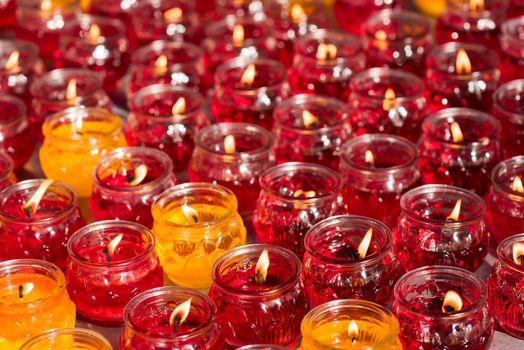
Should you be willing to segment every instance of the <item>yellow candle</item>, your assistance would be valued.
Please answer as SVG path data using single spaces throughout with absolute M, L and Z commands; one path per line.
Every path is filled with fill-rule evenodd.
M 211 268 L 216 259 L 228 250 L 246 243 L 246 231 L 241 218 L 237 211 L 237 200 L 233 193 L 224 187 L 208 183 L 190 183 L 176 186 L 162 194 L 154 203 L 152 209 L 154 220 L 153 232 L 156 238 L 156 249 L 165 273 L 175 284 L 198 289 L 208 288 L 211 284 Z
M 0 350 L 18 350 L 23 343 L 31 337 L 50 329 L 74 327 L 76 318 L 75 307 L 71 301 L 65 289 L 65 278 L 62 272 L 53 264 L 39 260 L 11 260 L 0 263 Z
M 119 147 L 126 146 L 126 142 L 121 130 L 123 125 L 120 117 L 105 110 L 96 108 L 74 107 L 58 113 L 50 117 L 44 122 L 43 131 L 45 139 L 39 154 L 42 168 L 46 177 L 68 183 L 77 190 L 80 197 L 89 197 L 92 187 L 92 179 L 91 174 L 97 162 L 108 152 Z
M 111 350 L 113 349 L 108 340 L 98 333 L 87 329 L 74 328 L 72 329 L 56 329 L 45 332 L 32 338 L 23 345 L 19 350 L 58 350 L 71 349 L 94 350 Z

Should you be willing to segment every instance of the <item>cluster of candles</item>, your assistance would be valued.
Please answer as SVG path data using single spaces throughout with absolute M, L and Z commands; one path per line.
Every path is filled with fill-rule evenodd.
M 100 333 L 74 327 L 77 313 L 93 324 L 123 328 L 118 345 L 119 350 L 204 349 L 392 349 L 488 349 L 493 338 L 495 318 L 506 333 L 524 340 L 524 185 L 524 18 L 504 0 L 451 1 L 434 28 L 429 17 L 405 10 L 405 1 L 336 1 L 331 9 L 341 31 L 336 31 L 321 0 L 239 0 L 197 1 L 181 0 L 91 0 L 85 9 L 75 0 L 0 0 L 0 51 L 0 253 L 0 348 L 5 349 L 113 349 Z M 499 257 L 487 282 L 474 275 L 492 247 Z M 36 150 L 45 179 L 21 180 Z M 127 108 L 125 119 L 111 111 Z

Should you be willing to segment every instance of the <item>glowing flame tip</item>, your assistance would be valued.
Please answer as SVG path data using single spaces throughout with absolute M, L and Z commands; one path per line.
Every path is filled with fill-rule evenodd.
M 371 241 L 373 233 L 373 230 L 371 226 L 366 233 L 358 247 L 358 250 L 359 258 L 362 259 L 366 257 Z
M 175 103 L 172 108 L 172 115 L 176 115 L 183 114 L 186 110 L 186 99 L 183 97 L 179 97 Z
M 264 249 L 261 254 L 257 262 L 255 270 L 256 274 L 256 279 L 259 286 L 260 286 L 266 281 L 267 275 L 267 271 L 270 263 L 268 251 L 267 249 Z
M 447 217 L 446 220 L 457 221 L 459 220 L 461 208 L 462 199 L 458 199 L 456 202 L 452 211 Z
M 442 308 L 442 312 L 445 313 L 456 312 L 461 310 L 463 306 L 463 302 L 459 294 L 453 290 L 449 290 L 446 294 L 443 303 Z
M 464 49 L 460 48 L 457 53 L 455 65 L 456 73 L 459 74 L 470 74 L 472 70 L 472 67 L 470 59 L 467 53 Z
M 133 186 L 139 185 L 146 177 L 148 172 L 148 168 L 146 164 L 141 164 L 134 170 L 133 176 L 130 180 L 128 185 Z
M 178 305 L 173 311 L 170 316 L 169 320 L 169 324 L 172 328 L 173 326 L 173 331 L 176 332 L 179 326 L 183 323 L 184 323 L 188 316 L 190 311 L 192 298 L 189 298 L 189 299 Z
M 515 176 L 514 180 L 513 180 L 511 188 L 513 192 L 524 193 L 524 188 L 522 180 L 520 176 Z

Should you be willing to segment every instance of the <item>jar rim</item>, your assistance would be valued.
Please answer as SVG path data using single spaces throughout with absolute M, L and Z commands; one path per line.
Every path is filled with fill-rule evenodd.
M 86 25 L 95 24 L 99 24 L 111 26 L 116 29 L 116 33 L 110 36 L 104 34 L 99 37 L 108 40 L 113 40 L 117 38 L 125 38 L 125 27 L 124 23 L 120 19 L 101 16 L 83 13 L 76 16 L 72 20 L 68 21 L 64 24 L 64 29 L 63 31 L 68 37 L 69 35 L 68 31 L 76 26 L 84 27 Z M 100 43 L 95 44 L 89 44 L 95 46 L 99 45 Z M 79 39 L 75 36 L 75 40 Z
M 380 25 L 386 18 L 391 22 L 396 20 L 403 22 L 407 19 L 418 23 L 424 26 L 424 30 L 416 35 L 406 37 L 401 39 L 389 40 L 387 41 L 400 42 L 413 41 L 428 36 L 432 36 L 431 31 L 431 23 L 428 17 L 422 15 L 416 12 L 407 10 L 391 9 L 384 9 L 369 17 L 363 24 L 363 34 L 375 40 L 375 32 L 371 32 L 371 26 Z
M 7 71 L 2 66 L 0 69 L 1 72 L 7 72 L 7 74 L 17 74 L 21 71 L 26 70 L 32 67 L 36 63 L 39 58 L 39 49 L 37 45 L 31 42 L 23 40 L 13 39 L 0 39 L 0 48 L 11 48 L 12 50 L 11 52 L 17 51 L 26 52 L 28 53 L 28 59 L 24 61 L 19 70 L 13 72 Z
M 374 67 L 376 68 L 371 68 L 355 73 L 350 82 L 350 89 L 352 93 L 356 93 L 361 97 L 374 100 L 383 101 L 384 97 L 370 95 L 368 89 L 358 89 L 365 82 L 369 80 L 375 80 L 382 79 L 387 76 L 391 76 L 397 83 L 401 82 L 411 87 L 416 87 L 416 90 L 408 95 L 394 98 L 393 101 L 403 102 L 411 100 L 415 98 L 421 97 L 424 90 L 424 83 L 422 79 L 412 73 L 406 71 L 384 67 Z
M 299 56 L 304 59 L 317 62 L 316 58 L 312 57 L 306 52 L 306 48 L 309 42 L 322 42 L 326 39 L 335 40 L 340 43 L 344 43 L 344 46 L 350 47 L 355 51 L 351 54 L 333 59 L 327 60 L 321 65 L 326 66 L 332 66 L 340 64 L 352 59 L 363 53 L 359 37 L 352 34 L 339 32 L 327 29 L 319 29 L 316 31 L 305 35 L 299 38 L 296 42 L 295 50 L 295 55 Z
M 524 155 L 519 156 L 515 156 L 504 160 L 498 163 L 493 169 L 491 173 L 491 182 L 494 188 L 494 189 L 507 195 L 513 200 L 521 202 L 524 202 L 524 193 L 521 193 L 508 188 L 501 182 L 499 176 L 501 172 L 505 170 L 510 169 L 514 166 L 518 167 L 519 163 L 524 171 Z
M 149 59 L 145 60 L 148 57 L 147 53 L 150 52 L 161 54 L 161 51 L 168 50 L 183 50 L 190 53 L 191 60 L 190 58 L 187 62 L 174 62 L 168 66 L 175 66 L 194 65 L 196 61 L 202 58 L 203 52 L 200 47 L 187 42 L 162 40 L 156 40 L 135 50 L 131 55 L 131 59 L 134 65 L 148 66 L 152 63 Z
M 493 98 L 494 109 L 497 108 L 504 113 L 509 115 L 509 119 L 516 121 L 522 121 L 519 123 L 524 125 L 524 111 L 519 113 L 518 111 L 511 110 L 509 109 L 501 103 L 503 99 L 505 93 L 509 93 L 514 89 L 519 91 L 518 93 L 524 96 L 524 79 L 516 79 L 518 80 L 513 80 L 501 85 L 496 89 L 494 93 Z
M 240 17 L 233 14 L 229 14 L 219 21 L 215 21 L 204 27 L 205 37 L 214 40 L 218 39 L 221 40 L 222 38 L 217 36 L 222 32 L 219 29 L 222 27 L 230 28 L 237 24 L 245 25 L 248 24 L 253 25 L 257 25 L 264 28 L 264 32 L 262 36 L 254 38 L 244 38 L 242 46 L 251 46 L 255 45 L 259 41 L 266 40 L 274 31 L 272 27 L 268 24 L 266 19 L 259 19 L 252 16 L 244 16 Z
M 515 263 L 512 258 L 508 257 L 505 251 L 509 250 L 511 251 L 513 244 L 518 242 L 520 243 L 524 243 L 524 233 L 520 233 L 508 237 L 503 240 L 497 247 L 496 251 L 498 259 L 504 264 L 504 266 L 508 267 L 517 272 L 524 275 L 524 266 L 520 266 Z
M 108 340 L 101 334 L 92 330 L 83 328 L 58 328 L 56 329 L 47 330 L 31 338 L 23 344 L 20 350 L 31 350 L 33 346 L 38 345 L 38 343 L 52 337 L 53 339 L 58 336 L 66 336 L 64 337 L 76 336 L 76 337 L 80 336 L 80 339 L 86 341 L 96 342 L 97 348 L 103 350 L 108 350 L 112 349 L 112 347 Z
M 3 133 L 7 133 L 14 128 L 18 128 L 22 124 L 27 121 L 27 111 L 25 103 L 19 98 L 15 96 L 6 94 L 0 93 L 0 102 L 8 103 L 15 106 L 17 110 L 16 115 L 12 118 L 4 122 L 0 122 L 0 131 Z

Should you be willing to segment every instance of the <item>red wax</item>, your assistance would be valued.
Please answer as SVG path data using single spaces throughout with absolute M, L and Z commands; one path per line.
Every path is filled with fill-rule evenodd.
M 520 79 L 502 85 L 495 93 L 494 98 L 494 104 L 492 114 L 501 124 L 501 134 L 500 138 L 502 159 L 524 154 L 524 80 Z
M 16 177 L 13 171 L 14 167 L 11 158 L 6 154 L 0 152 L 0 191 L 16 183 Z
M 524 53 L 523 49 L 524 45 L 524 18 L 518 17 L 504 22 L 501 27 L 500 45 L 501 49 L 499 67 L 501 74 L 501 81 L 506 82 L 524 78 L 524 62 L 523 64 Z
M 400 9 L 405 7 L 405 0 L 377 0 L 373 1 L 357 0 L 336 0 L 333 6 L 333 11 L 337 22 L 344 30 L 354 34 L 361 34 L 361 24 L 374 13 L 384 9 Z
M 11 27 L 15 25 L 16 21 L 16 14 L 15 14 L 17 6 L 16 5 L 16 0 L 7 0 L 0 2 L 0 29 L 6 29 Z

